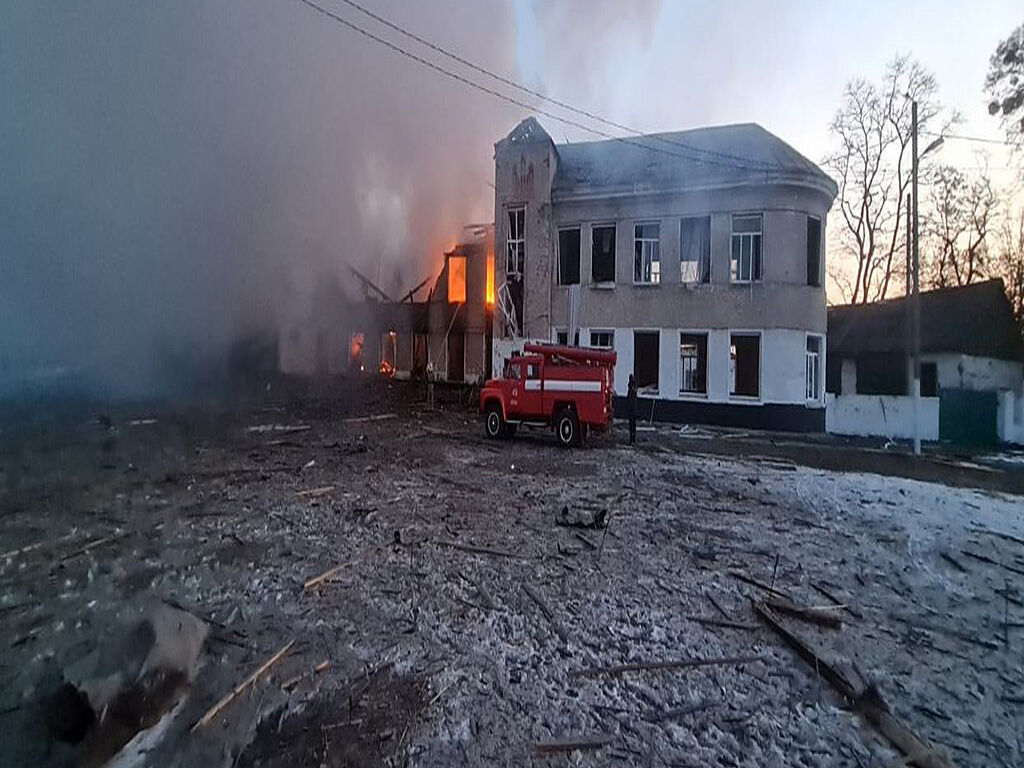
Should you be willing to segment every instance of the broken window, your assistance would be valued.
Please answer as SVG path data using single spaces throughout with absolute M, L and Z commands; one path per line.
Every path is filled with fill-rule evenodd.
M 680 362 L 681 366 L 680 385 L 680 393 L 686 393 L 707 394 L 707 334 L 695 334 L 681 333 L 680 338 Z
M 525 207 L 520 207 L 507 210 L 508 218 L 506 265 L 506 275 L 522 275 L 524 270 L 525 254 Z
M 354 371 L 364 371 L 363 355 L 365 338 L 364 333 L 353 333 L 350 338 L 349 365 L 350 369 Z
M 751 334 L 732 334 L 730 340 L 730 354 L 731 394 L 735 396 L 754 397 L 759 397 L 760 391 L 759 385 L 760 375 L 760 336 Z
M 610 330 L 592 330 L 590 333 L 590 347 L 611 349 L 614 345 L 614 332 Z
M 464 303 L 466 300 L 466 272 L 467 260 L 465 256 L 460 256 L 452 255 L 448 257 L 448 299 L 449 303 Z
M 646 284 L 656 284 L 660 282 L 660 223 L 654 222 L 652 223 L 635 223 L 634 239 L 635 249 L 634 274 L 634 282 Z
M 821 350 L 822 340 L 820 336 L 808 336 L 806 342 L 805 371 L 805 397 L 809 400 L 819 400 L 821 393 Z
M 807 286 L 821 286 L 821 220 L 814 217 L 807 217 Z
M 592 279 L 594 283 L 615 283 L 615 252 L 616 230 L 615 224 L 609 225 L 595 225 L 592 229 Z
M 564 286 L 580 283 L 580 228 L 574 228 L 560 229 L 558 233 L 558 272 L 557 279 L 558 285 Z
M 683 283 L 708 283 L 710 278 L 710 215 L 699 217 L 689 217 L 681 219 L 680 256 L 681 277 Z
M 939 394 L 937 376 L 937 362 L 920 362 L 920 394 L 924 397 L 937 397 Z
M 488 254 L 486 261 L 485 301 L 488 306 L 493 306 L 495 302 L 495 277 L 494 273 L 495 267 L 494 258 L 494 254 Z
M 556 344 L 564 345 L 568 344 L 568 330 L 556 330 L 555 337 Z M 574 335 L 573 346 L 579 346 L 579 331 L 577 330 Z
M 634 380 L 637 390 L 648 389 L 657 392 L 659 385 L 659 332 L 634 331 L 634 361 L 633 370 Z
M 762 280 L 762 215 L 753 215 L 733 216 L 732 221 L 731 252 L 731 281 L 742 283 Z

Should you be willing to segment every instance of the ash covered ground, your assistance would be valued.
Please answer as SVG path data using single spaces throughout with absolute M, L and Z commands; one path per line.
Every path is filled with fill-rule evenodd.
M 797 465 L 783 442 L 741 434 L 660 428 L 641 432 L 639 446 L 628 447 L 621 426 L 582 449 L 563 451 L 549 434 L 521 431 L 512 442 L 487 442 L 478 419 L 468 410 L 423 411 L 417 390 L 394 384 L 304 404 L 270 402 L 229 411 L 156 408 L 14 419 L 0 434 L 0 693 L 0 764 L 9 765 L 100 765 L 112 752 L 88 740 L 73 746 L 53 738 L 52 691 L 85 659 L 111 647 L 151 605 L 171 605 L 200 617 L 209 627 L 193 682 L 174 710 L 112 758 L 119 765 L 362 766 L 547 765 L 788 766 L 889 766 L 900 754 L 754 613 L 752 603 L 769 595 L 736 573 L 843 620 L 841 628 L 813 625 L 785 615 L 781 620 L 860 687 L 876 685 L 894 715 L 956 766 L 1024 764 L 1024 503 L 1014 494 L 1024 468 L 926 460 L 931 482 Z M 287 653 L 205 724 L 193 730 L 202 715 L 290 642 Z M 842 454 L 814 444 L 802 451 L 843 465 Z M 727 659 L 705 666 L 649 668 L 658 662 Z M 865 452 L 850 447 L 850 466 L 863 466 Z M 606 528 L 574 527 L 603 516 Z M 308 588 L 303 585 L 334 567 L 333 574 Z

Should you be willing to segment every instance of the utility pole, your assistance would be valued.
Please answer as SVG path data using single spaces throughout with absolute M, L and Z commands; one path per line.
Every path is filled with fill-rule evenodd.
M 904 378 L 907 391 L 912 388 L 913 335 L 912 324 L 912 304 L 913 281 L 912 264 L 913 260 L 912 217 L 912 197 L 909 192 L 906 196 L 905 225 L 906 229 L 905 238 L 906 245 L 905 258 L 905 302 L 904 320 L 905 328 L 904 332 L 905 350 L 906 355 L 905 360 L 906 365 Z
M 912 300 L 913 312 L 913 382 L 912 382 L 914 451 L 915 457 L 921 454 L 921 445 L 919 419 L 920 409 L 920 305 L 919 282 L 919 196 L 918 192 L 919 170 L 918 143 L 918 106 L 916 100 L 912 100 L 912 152 L 913 156 L 912 175 L 913 221 L 913 296 Z

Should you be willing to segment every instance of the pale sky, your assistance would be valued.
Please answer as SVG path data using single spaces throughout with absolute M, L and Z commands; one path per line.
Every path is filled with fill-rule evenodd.
M 533 110 L 512 106 L 416 64 L 294 0 L 107 0 L 101 3 L 0 0 L 0 395 L 45 371 L 76 377 L 101 391 L 118 395 L 152 393 L 183 371 L 216 365 L 238 336 L 317 315 L 317 291 L 334 282 L 351 287 L 350 263 L 375 277 L 398 296 L 438 269 L 464 225 L 493 219 L 493 145 Z M 1024 19 L 1018 2 L 680 2 L 676 0 L 360 0 L 384 17 L 483 66 L 610 119 L 652 132 L 740 121 L 758 122 L 816 161 L 828 147 L 827 128 L 848 79 L 858 76 L 876 79 L 896 53 L 910 53 L 936 74 L 943 99 L 967 117 L 960 132 L 1002 139 L 1001 129 L 986 113 L 982 84 L 993 47 Z M 512 92 L 398 35 L 338 0 L 315 0 L 333 13 L 490 87 Z M 977 145 L 948 141 L 940 159 L 971 166 Z M 593 137 L 540 117 L 555 141 Z M 990 148 L 995 179 L 1014 179 L 997 147 Z

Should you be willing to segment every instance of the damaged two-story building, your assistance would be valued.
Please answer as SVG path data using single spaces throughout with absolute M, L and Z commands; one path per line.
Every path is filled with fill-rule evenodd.
M 826 348 L 825 219 L 838 190 L 834 181 L 796 150 L 755 123 L 592 142 L 555 144 L 536 120 L 528 117 L 495 146 L 495 283 L 498 287 L 494 348 L 495 367 L 526 339 L 615 348 L 618 354 L 614 390 L 624 398 L 630 373 L 639 387 L 639 411 L 643 418 L 802 431 L 823 431 L 825 422 L 823 390 Z

